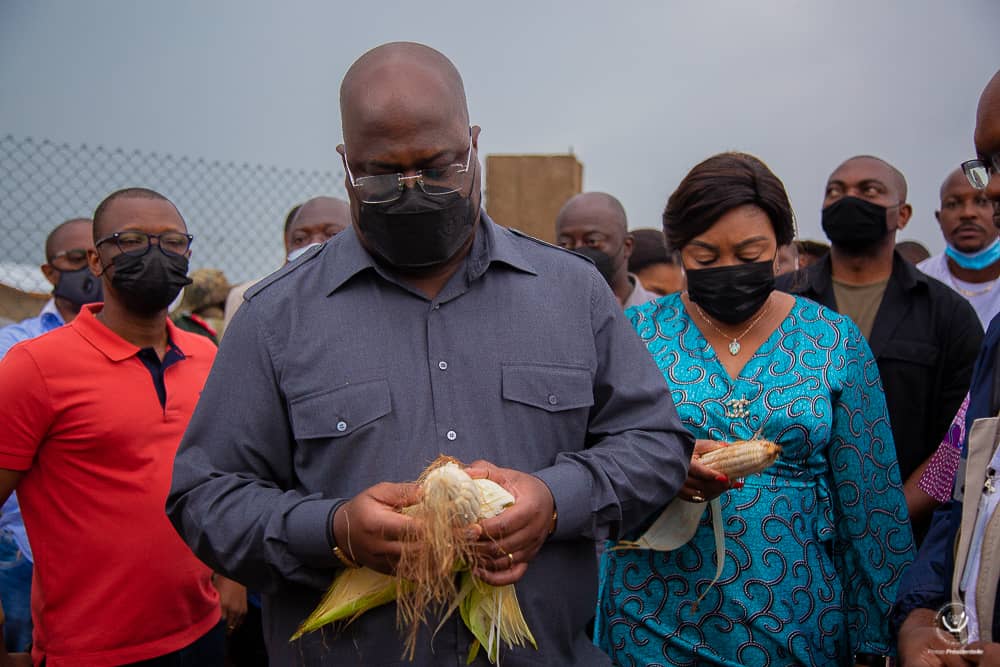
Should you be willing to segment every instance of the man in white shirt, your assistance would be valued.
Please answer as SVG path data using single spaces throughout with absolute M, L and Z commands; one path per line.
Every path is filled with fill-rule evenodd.
M 993 316 L 1000 312 L 1000 290 L 996 287 L 1000 274 L 1000 240 L 993 218 L 993 205 L 984 192 L 973 188 L 960 168 L 951 172 L 940 188 L 941 208 L 935 213 L 947 246 L 945 252 L 931 257 L 918 264 L 920 270 L 944 283 L 966 298 L 974 308 L 985 330 Z

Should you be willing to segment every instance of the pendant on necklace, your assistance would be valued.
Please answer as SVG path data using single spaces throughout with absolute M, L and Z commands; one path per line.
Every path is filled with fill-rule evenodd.
M 736 356 L 740 353 L 741 347 L 740 343 L 734 339 L 728 346 L 729 351 L 732 356 Z

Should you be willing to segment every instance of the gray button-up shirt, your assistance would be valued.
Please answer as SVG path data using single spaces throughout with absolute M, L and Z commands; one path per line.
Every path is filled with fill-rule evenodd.
M 470 256 L 432 301 L 375 264 L 351 228 L 255 286 L 233 320 L 177 456 L 167 513 L 194 551 L 214 569 L 264 593 L 265 634 L 274 665 L 390 665 L 402 660 L 393 604 L 368 612 L 344 629 L 314 633 L 291 645 L 287 639 L 315 606 L 337 570 L 330 543 L 330 517 L 337 504 L 380 481 L 412 481 L 441 452 L 468 462 L 479 458 L 534 474 L 550 487 L 559 515 L 558 526 L 516 586 L 520 602 L 539 649 L 502 650 L 503 665 L 609 665 L 609 660 L 586 639 L 585 627 L 597 600 L 594 540 L 621 535 L 664 506 L 684 482 L 693 441 L 678 419 L 662 375 L 628 323 L 608 286 L 586 259 L 495 225 L 483 214 Z M 472 639 L 456 613 L 432 640 L 427 632 L 417 644 L 416 664 L 463 665 Z M 484 650 L 475 664 L 487 664 Z

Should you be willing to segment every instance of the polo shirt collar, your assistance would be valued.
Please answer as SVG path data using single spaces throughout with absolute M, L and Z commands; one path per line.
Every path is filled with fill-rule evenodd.
M 134 356 L 139 352 L 140 348 L 125 340 L 94 317 L 103 309 L 103 303 L 85 304 L 70 324 L 81 336 L 113 362 L 119 362 Z M 181 354 L 181 358 L 187 358 L 195 355 L 183 353 L 176 345 L 179 330 L 168 317 L 166 322 L 168 346 L 176 349 Z
M 469 279 L 478 279 L 492 263 L 501 263 L 530 274 L 537 274 L 535 269 L 515 244 L 509 232 L 495 224 L 483 210 L 481 214 L 472 248 L 466 262 Z M 366 270 L 378 270 L 376 262 L 361 244 L 353 225 L 337 235 L 333 242 L 328 242 L 321 258 L 325 266 L 326 282 L 329 286 L 328 296 L 336 291 L 354 276 Z

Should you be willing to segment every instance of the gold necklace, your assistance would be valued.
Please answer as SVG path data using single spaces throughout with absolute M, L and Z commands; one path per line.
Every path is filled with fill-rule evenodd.
M 989 285 L 980 290 L 967 290 L 958 285 L 955 278 L 951 274 L 949 270 L 949 279 L 953 288 L 965 297 L 969 298 L 983 295 L 991 291 L 998 280 L 989 281 Z
M 732 339 L 728 346 L 728 350 L 732 356 L 737 356 L 741 350 L 740 340 L 748 334 L 770 310 L 771 302 L 770 297 L 766 305 L 753 320 L 747 328 L 740 334 Z M 691 301 L 704 321 L 714 330 L 720 335 L 725 338 L 729 338 L 729 335 L 719 329 L 709 318 L 696 302 Z

